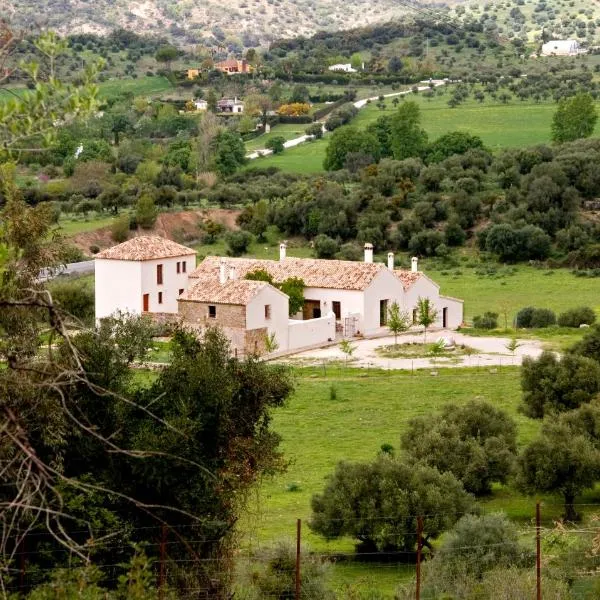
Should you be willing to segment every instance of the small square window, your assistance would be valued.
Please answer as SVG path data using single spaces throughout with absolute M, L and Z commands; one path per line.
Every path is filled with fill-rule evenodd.
M 163 292 L 158 292 L 158 304 L 162 304 L 163 302 Z
M 208 314 L 209 318 L 216 318 L 216 306 L 210 305 L 209 304 L 208 310 Z
M 187 272 L 187 265 L 186 261 L 184 261 L 181 263 L 182 267 L 182 272 L 185 273 Z
M 271 306 L 269 305 L 265 305 L 264 307 L 265 319 L 269 320 L 271 317 Z
M 183 289 L 179 289 L 179 295 L 182 295 L 184 293 L 184 289 L 182 288 Z
M 176 272 L 179 274 L 181 271 L 181 262 L 178 261 L 176 264 Z

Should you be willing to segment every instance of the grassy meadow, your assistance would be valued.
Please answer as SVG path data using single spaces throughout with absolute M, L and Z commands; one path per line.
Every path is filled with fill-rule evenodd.
M 566 269 L 540 269 L 526 265 L 520 265 L 512 267 L 498 267 L 496 272 L 489 275 L 483 274 L 480 269 L 463 267 L 448 270 L 430 269 L 423 265 L 424 272 L 440 285 L 443 294 L 464 299 L 465 319 L 470 322 L 475 315 L 481 315 L 486 311 L 499 312 L 502 321 L 504 311 L 508 313 L 509 325 L 520 308 L 531 306 L 549 308 L 558 313 L 570 308 L 586 305 L 591 307 L 600 315 L 600 280 L 592 277 L 578 277 Z
M 422 125 L 432 141 L 448 132 L 460 130 L 479 136 L 490 149 L 494 151 L 509 147 L 521 147 L 551 142 L 551 121 L 557 105 L 553 102 L 522 102 L 514 98 L 506 105 L 487 98 L 482 104 L 471 98 L 454 109 L 447 106 L 450 94 L 446 91 L 443 95 L 428 99 L 421 94 L 407 96 L 405 101 L 411 100 L 418 103 L 422 112 Z M 309 151 L 305 145 L 285 150 L 280 156 L 261 159 L 260 166 L 276 166 L 285 171 L 305 173 L 322 171 L 322 163 L 325 156 L 326 139 L 312 144 Z M 395 109 L 391 98 L 386 98 L 386 109 L 382 110 L 373 102 L 364 107 L 352 121 L 352 125 L 362 128 L 375 121 L 379 116 L 392 113 Z M 600 135 L 600 121 L 596 127 L 595 135 Z
M 244 545 L 254 550 L 294 536 L 296 519 L 304 519 L 303 539 L 307 546 L 319 553 L 351 556 L 354 550 L 354 540 L 346 538 L 329 542 L 311 532 L 308 526 L 311 496 L 322 491 L 328 476 L 339 460 L 366 461 L 374 457 L 385 442 L 399 450 L 399 437 L 411 418 L 435 412 L 446 403 L 463 404 L 474 399 L 486 400 L 508 412 L 517 421 L 521 448 L 537 435 L 541 422 L 526 418 L 518 412 L 520 393 L 519 368 L 503 368 L 492 374 L 487 368 L 477 369 L 441 370 L 436 378 L 427 372 L 366 371 L 337 365 L 324 368 L 297 369 L 297 389 L 286 406 L 274 411 L 273 429 L 282 436 L 282 450 L 290 465 L 286 472 L 266 481 L 250 503 L 241 530 Z M 333 566 L 332 583 L 339 589 L 346 584 L 359 584 L 377 589 L 391 599 L 395 587 L 412 575 L 412 569 L 404 565 L 342 560 Z M 535 499 L 517 493 L 509 487 L 498 486 L 490 497 L 481 502 L 482 510 L 489 512 L 503 510 L 525 528 L 534 516 Z M 542 517 L 548 526 L 561 515 L 561 498 L 545 497 Z M 585 494 L 578 502 L 600 503 L 600 489 Z

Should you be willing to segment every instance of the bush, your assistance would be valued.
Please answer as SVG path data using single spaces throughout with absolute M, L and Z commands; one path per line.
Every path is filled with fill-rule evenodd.
M 279 154 L 283 152 L 285 148 L 284 144 L 285 142 L 285 138 L 281 136 L 276 136 L 266 141 L 265 147 L 272 150 L 273 154 Z
M 246 252 L 253 238 L 253 236 L 247 231 L 239 230 L 241 231 L 228 232 L 225 237 L 225 240 L 228 247 L 228 254 L 231 256 L 240 256 Z
M 111 237 L 114 242 L 119 243 L 125 242 L 128 238 L 129 234 L 129 227 L 130 221 L 129 216 L 124 215 L 115 220 L 111 226 Z
M 53 282 L 49 286 L 54 303 L 65 313 L 86 324 L 91 324 L 94 318 L 95 302 L 94 291 L 92 287 L 82 282 L 75 279 L 76 280 Z
M 525 307 L 518 312 L 516 316 L 516 328 L 544 328 L 556 324 L 556 316 L 554 312 L 549 309 L 530 307 Z
M 488 312 L 483 313 L 483 316 L 475 316 L 473 319 L 473 324 L 475 328 L 482 329 L 493 329 L 497 328 L 498 318 L 498 313 Z
M 319 234 L 321 235 L 316 236 L 313 242 L 314 246 L 315 252 L 318 258 L 333 258 L 338 251 L 339 247 L 337 241 L 328 236 L 323 234 Z
M 531 328 L 545 328 L 556 324 L 556 316 L 554 312 L 549 309 L 539 308 L 535 309 L 531 319 Z
M 340 462 L 326 484 L 323 493 L 313 496 L 311 503 L 313 512 L 310 528 L 330 540 L 348 535 L 362 542 L 365 550 L 378 551 L 414 551 L 416 544 L 415 534 L 417 517 L 424 514 L 424 534 L 430 541 L 452 526 L 458 519 L 458 515 L 468 512 L 473 504 L 473 497 L 466 493 L 461 483 L 450 473 L 440 474 L 438 470 L 421 464 L 408 465 L 388 455 L 381 455 L 369 463 Z
M 577 328 L 584 324 L 590 325 L 594 323 L 596 319 L 596 316 L 592 308 L 583 306 L 565 311 L 558 316 L 558 325 L 562 327 L 570 327 Z
M 151 229 L 155 224 L 158 214 L 154 200 L 149 194 L 143 194 L 138 200 L 136 207 L 135 221 L 137 225 L 144 229 Z
M 310 125 L 310 126 L 306 128 L 305 133 L 307 135 L 313 136 L 316 139 L 320 139 L 323 137 L 323 133 L 322 124 L 320 123 L 314 123 Z

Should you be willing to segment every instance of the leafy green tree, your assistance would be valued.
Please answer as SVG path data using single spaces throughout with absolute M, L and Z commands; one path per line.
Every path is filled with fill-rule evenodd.
M 568 349 L 568 352 L 574 355 L 586 357 L 592 359 L 600 364 L 600 324 L 596 324 L 589 329 L 585 334 L 582 339 L 577 342 Z
M 451 473 L 440 474 L 436 469 L 420 464 L 408 465 L 383 453 L 370 463 L 339 462 L 322 493 L 314 495 L 311 502 L 313 512 L 310 524 L 311 529 L 329 539 L 335 539 L 346 535 L 357 539 L 365 551 L 413 551 L 416 545 L 417 516 L 423 516 L 423 539 L 426 546 L 430 547 L 431 541 L 453 525 L 461 515 L 471 510 L 473 499 Z
M 179 50 L 175 46 L 169 45 L 164 45 L 159 47 L 155 54 L 155 60 L 160 63 L 164 63 L 169 71 L 171 70 L 172 62 L 178 58 L 179 54 Z
M 35 88 L 18 95 L 12 94 L 0 104 L 0 159 L 18 156 L 24 152 L 36 152 L 42 147 L 49 147 L 56 143 L 60 128 L 55 126 L 58 121 L 75 118 L 84 119 L 94 113 L 99 107 L 98 88 L 94 82 L 104 63 L 100 62 L 88 66 L 79 75 L 80 82 L 78 86 L 62 83 L 57 75 L 56 69 L 57 61 L 67 52 L 67 41 L 59 38 L 54 32 L 45 32 L 33 41 L 37 56 L 42 58 L 42 63 L 34 61 L 21 65 L 21 70 L 29 79 Z M 8 37 L 7 43 L 14 38 Z
M 575 96 L 561 99 L 552 121 L 552 138 L 556 143 L 562 143 L 588 137 L 592 135 L 598 117 L 593 98 L 590 94 L 581 92 Z
M 436 322 L 438 312 L 429 298 L 425 298 L 419 297 L 417 300 L 417 323 L 424 328 L 424 342 L 426 339 L 427 329 Z
M 379 143 L 374 135 L 351 126 L 344 126 L 336 129 L 331 136 L 328 144 L 326 150 L 324 165 L 325 170 L 338 170 L 344 167 L 348 154 L 360 152 L 371 156 L 373 162 L 377 162 L 379 155 Z
M 304 305 L 304 294 L 305 282 L 300 278 L 296 277 L 286 278 L 279 286 L 279 289 L 289 297 L 289 315 L 292 316 L 301 311 Z
M 586 306 L 576 308 L 567 310 L 559 315 L 558 320 L 558 325 L 562 327 L 573 327 L 578 328 L 583 324 L 592 325 L 596 320 L 596 315 L 593 309 Z
M 283 136 L 276 136 L 269 139 L 265 145 L 266 148 L 272 150 L 273 154 L 279 154 L 283 152 L 285 148 L 284 144 L 286 140 Z
M 410 317 L 406 311 L 402 311 L 398 303 L 395 300 L 388 309 L 387 327 L 394 334 L 394 346 L 397 347 L 397 338 L 399 334 L 406 331 L 410 328 L 411 322 Z
M 421 119 L 419 106 L 416 102 L 410 101 L 402 104 L 398 109 L 391 119 L 390 143 L 394 158 L 398 160 L 402 160 L 408 158 L 421 156 L 425 149 L 427 144 L 427 134 L 420 126 Z
M 244 144 L 239 134 L 232 131 L 222 131 L 214 137 L 213 148 L 214 153 L 213 157 L 214 167 L 221 175 L 231 175 L 246 162 L 246 152 Z
M 483 141 L 478 136 L 472 135 L 466 132 L 457 131 L 448 133 L 443 135 L 433 142 L 428 145 L 426 152 L 426 162 L 431 163 L 438 163 L 456 154 L 464 154 L 470 150 L 475 149 L 484 149 Z
M 70 280 L 52 282 L 49 286 L 53 301 L 56 306 L 66 314 L 78 320 L 82 323 L 88 325 L 92 325 L 94 317 L 95 301 L 94 291 L 92 287 L 76 279 Z
M 320 234 L 314 238 L 313 243 L 315 252 L 318 258 L 333 258 L 338 251 L 339 250 L 339 246 L 336 240 L 324 234 Z
M 141 195 L 137 202 L 136 209 L 136 222 L 142 229 L 152 229 L 156 221 L 158 215 L 158 211 L 155 205 L 155 201 L 150 194 L 145 193 Z
M 449 472 L 462 482 L 466 490 L 476 495 L 483 495 L 490 492 L 492 483 L 497 482 L 505 483 L 511 475 L 516 457 L 516 426 L 513 420 L 503 411 L 485 402 L 473 401 L 463 406 L 448 405 L 438 414 L 429 415 L 412 419 L 401 440 L 403 450 L 411 461 L 420 462 L 436 468 L 442 473 Z
M 559 360 L 554 353 L 545 350 L 537 360 L 529 357 L 524 357 L 521 372 L 521 386 L 523 393 L 523 410 L 530 418 L 542 418 L 548 413 L 552 414 L 571 410 L 591 401 L 600 392 L 600 364 L 590 358 L 573 354 L 566 354 Z
M 232 256 L 240 256 L 247 252 L 249 246 L 253 238 L 249 232 L 242 230 L 238 231 L 233 231 L 226 233 L 225 240 L 228 247 L 228 253 Z
M 577 521 L 578 517 L 574 504 L 576 496 L 586 489 L 592 488 L 600 476 L 600 452 L 588 436 L 573 429 L 566 421 L 562 419 L 558 422 L 554 421 L 545 422 L 540 436 L 526 447 L 519 459 L 520 468 L 518 482 L 519 488 L 529 493 L 551 493 L 560 494 L 564 497 L 565 507 L 564 518 L 569 521 Z
M 313 123 L 306 128 L 305 133 L 307 135 L 313 136 L 316 139 L 321 139 L 323 136 L 323 127 L 321 123 Z
M 114 220 L 111 226 L 111 238 L 114 242 L 119 243 L 125 242 L 129 238 L 130 224 L 130 217 L 127 215 L 122 215 L 122 216 Z

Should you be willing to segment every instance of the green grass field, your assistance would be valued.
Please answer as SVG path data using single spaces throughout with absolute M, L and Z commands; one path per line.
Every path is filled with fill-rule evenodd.
M 304 124 L 281 124 L 272 128 L 270 132 L 248 141 L 245 145 L 248 152 L 259 149 L 264 149 L 268 140 L 279 136 L 284 137 L 286 141 L 301 136 L 305 134 L 305 130 L 308 125 Z
M 60 232 L 67 237 L 71 237 L 84 232 L 92 231 L 109 226 L 113 223 L 115 216 L 90 216 L 84 219 L 82 218 L 61 218 L 59 224 Z
M 101 98 L 105 98 L 118 95 L 123 93 L 130 92 L 135 96 L 146 96 L 160 93 L 172 88 L 172 84 L 164 77 L 158 76 L 149 77 L 145 76 L 134 79 L 132 78 L 127 78 L 111 80 L 99 83 L 99 92 Z
M 325 153 L 325 149 L 328 142 L 326 138 L 319 140 L 305 143 L 293 148 L 284 150 L 281 154 L 274 156 L 273 155 L 253 160 L 246 165 L 245 169 L 262 168 L 274 166 L 284 171 L 304 174 L 309 173 L 319 172 L 323 170 L 323 161 Z
M 519 368 L 508 367 L 493 374 L 487 369 L 440 370 L 438 377 L 432 377 L 427 370 L 412 375 L 408 372 L 366 371 L 329 365 L 326 369 L 318 368 L 297 370 L 297 389 L 286 406 L 274 412 L 273 429 L 282 436 L 282 451 L 290 463 L 287 472 L 265 482 L 256 497 L 250 504 L 242 526 L 245 544 L 252 548 L 266 546 L 280 539 L 293 539 L 297 517 L 305 522 L 303 539 L 310 548 L 319 553 L 353 553 L 355 540 L 345 539 L 328 542 L 311 532 L 307 525 L 310 515 L 310 497 L 323 489 L 326 478 L 340 460 L 371 460 L 385 442 L 399 449 L 399 437 L 411 418 L 436 411 L 446 403 L 462 404 L 474 399 L 486 400 L 507 411 L 517 421 L 521 448 L 537 435 L 540 423 L 525 417 L 516 411 L 520 402 Z M 338 588 L 344 584 L 362 582 L 366 586 L 372 585 L 390 598 L 396 585 L 410 576 L 411 572 L 401 565 L 374 565 L 370 563 L 351 562 L 334 565 L 333 582 Z M 502 510 L 525 527 L 534 514 L 535 499 L 521 495 L 510 488 L 498 486 L 490 497 L 481 502 L 482 509 L 487 512 Z M 545 497 L 542 517 L 548 525 L 561 514 L 562 505 L 559 497 Z M 585 494 L 578 502 L 600 502 L 600 489 Z M 333 401 L 329 393 L 333 385 L 338 397 Z
M 440 293 L 464 299 L 465 318 L 470 321 L 475 316 L 487 311 L 502 313 L 507 309 L 510 323 L 519 309 L 530 305 L 551 309 L 558 313 L 570 308 L 586 305 L 591 307 L 600 315 L 600 282 L 595 278 L 577 277 L 566 269 L 539 269 L 526 265 L 520 265 L 507 269 L 499 267 L 497 274 L 492 276 L 475 273 L 476 269 L 463 267 L 446 270 L 428 269 L 426 264 L 421 268 L 442 287 Z
M 523 102 L 513 99 L 507 104 L 491 101 L 488 97 L 482 105 L 471 98 L 456 108 L 448 108 L 447 103 L 450 96 L 446 93 L 429 100 L 419 95 L 410 94 L 407 99 L 418 103 L 422 112 L 422 125 L 432 141 L 450 131 L 462 130 L 481 137 L 485 144 L 493 151 L 508 147 L 521 147 L 551 142 L 551 121 L 557 105 L 553 102 L 535 103 Z M 261 166 L 276 166 L 285 171 L 306 173 L 322 171 L 322 164 L 325 154 L 326 140 L 314 144 L 309 153 L 304 145 L 289 149 L 279 156 L 261 158 Z M 361 109 L 351 124 L 363 128 L 383 114 L 391 114 L 395 109 L 392 103 L 392 99 L 388 98 L 386 102 L 387 109 L 383 111 L 372 103 Z M 600 121 L 596 127 L 595 135 L 600 135 Z

